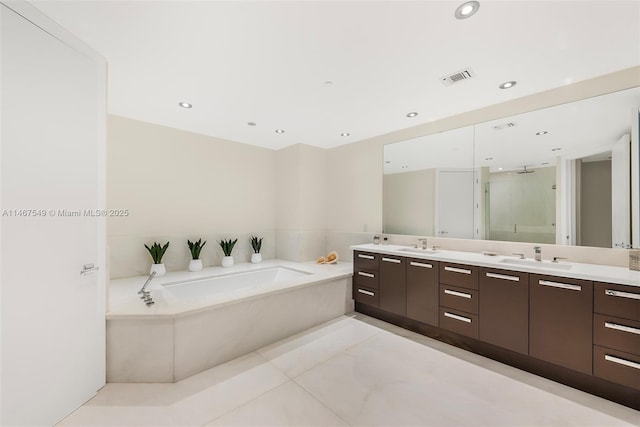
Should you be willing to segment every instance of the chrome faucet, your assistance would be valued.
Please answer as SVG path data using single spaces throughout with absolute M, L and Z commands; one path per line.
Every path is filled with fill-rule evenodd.
M 536 246 L 532 249 L 534 249 L 535 255 L 535 260 L 538 261 L 542 261 L 541 251 L 541 247 L 540 246 Z
M 422 249 L 426 250 L 427 248 L 427 238 L 421 238 L 417 240 L 419 241 L 417 242 L 422 243 Z
M 151 281 L 155 276 L 156 275 L 156 271 L 152 271 L 149 276 L 138 293 L 148 307 L 154 304 L 155 304 L 151 296 L 150 297 L 150 292 L 145 290 Z

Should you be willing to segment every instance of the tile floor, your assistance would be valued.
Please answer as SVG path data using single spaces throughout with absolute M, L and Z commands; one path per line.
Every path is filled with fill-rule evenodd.
M 360 314 L 339 318 L 174 384 L 108 384 L 91 400 L 61 422 L 60 426 L 342 426 L 349 425 L 414 426 L 640 426 L 640 412 L 604 400 Z

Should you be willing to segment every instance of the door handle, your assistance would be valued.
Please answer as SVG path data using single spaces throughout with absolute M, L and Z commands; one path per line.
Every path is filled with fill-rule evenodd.
M 99 267 L 94 265 L 95 264 L 85 264 L 80 272 L 81 275 L 86 275 L 94 273 L 98 271 L 99 269 Z
M 472 298 L 472 294 L 464 293 L 465 292 L 460 292 L 448 289 L 445 289 L 444 292 L 446 294 L 458 297 L 470 299 Z
M 518 281 L 521 279 L 517 276 L 513 276 L 500 274 L 487 272 L 486 275 L 487 277 L 500 279 L 514 281 Z
M 611 296 L 621 297 L 631 299 L 640 300 L 640 294 L 638 294 L 627 292 L 619 291 L 608 289 L 604 291 L 606 295 Z
M 545 286 L 570 290 L 575 291 L 581 291 L 582 289 L 583 288 L 579 285 L 568 284 L 550 281 L 543 280 L 539 280 L 539 284 Z
M 471 270 L 453 267 L 445 266 L 444 269 L 446 271 L 464 274 L 471 274 L 472 272 Z
M 410 265 L 413 266 L 427 268 L 432 268 L 434 267 L 430 264 L 423 263 L 417 262 L 412 262 L 414 261 L 410 262 Z

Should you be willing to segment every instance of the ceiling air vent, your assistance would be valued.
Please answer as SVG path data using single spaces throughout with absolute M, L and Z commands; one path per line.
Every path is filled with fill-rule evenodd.
M 446 76 L 444 76 L 440 79 L 444 86 L 450 86 L 459 82 L 473 78 L 475 74 L 471 68 L 467 68 L 462 70 L 461 70 Z
M 509 123 L 505 123 L 493 126 L 492 129 L 498 131 L 496 130 L 501 130 L 514 127 L 517 125 L 513 122 L 507 122 Z

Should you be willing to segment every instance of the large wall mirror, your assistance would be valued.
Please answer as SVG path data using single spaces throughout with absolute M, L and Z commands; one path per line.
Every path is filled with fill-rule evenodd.
M 640 98 L 640 87 L 596 97 L 387 145 L 384 149 L 383 228 L 384 233 L 605 247 L 639 247 L 638 230 L 631 225 L 638 215 L 638 195 L 631 191 L 633 179 L 638 180 L 638 130 Z

